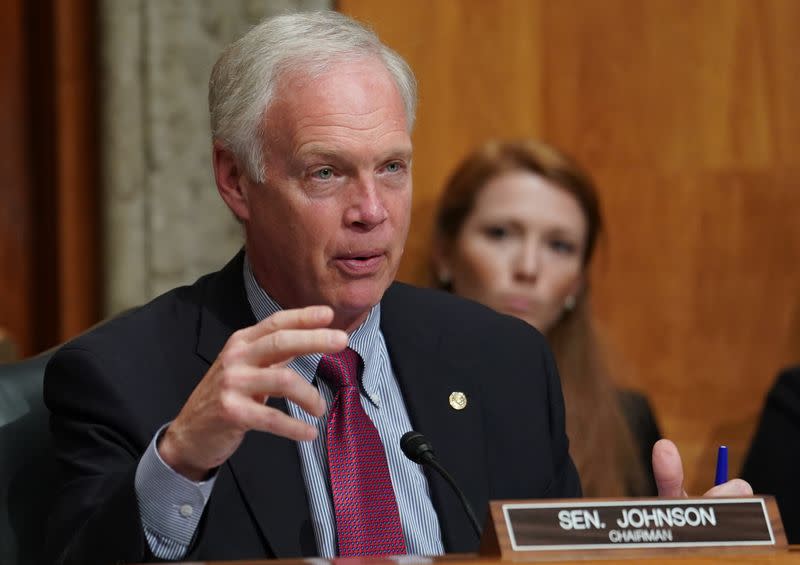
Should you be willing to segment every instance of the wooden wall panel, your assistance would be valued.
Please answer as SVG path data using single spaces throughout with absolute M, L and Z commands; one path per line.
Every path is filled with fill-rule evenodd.
M 95 1 L 90 0 L 72 0 L 68 2 L 58 0 L 54 6 L 55 113 L 57 122 L 56 163 L 58 194 L 58 224 L 59 276 L 58 299 L 60 315 L 57 340 L 63 341 L 76 335 L 98 321 L 101 315 L 100 268 L 100 192 L 98 186 L 98 169 L 101 156 L 97 140 L 99 108 L 97 102 L 97 64 L 95 51 L 97 44 Z
M 539 136 L 569 151 L 590 170 L 600 185 L 608 229 L 592 272 L 595 310 L 621 368 L 619 379 L 649 392 L 665 433 L 681 447 L 691 490 L 701 492 L 709 486 L 717 443 L 730 444 L 734 470 L 742 459 L 765 392 L 780 366 L 800 359 L 800 171 L 796 161 L 800 142 L 800 57 L 800 37 L 793 28 L 800 19 L 800 2 L 789 0 L 610 0 L 392 1 L 340 0 L 339 9 L 372 25 L 381 36 L 409 60 L 420 82 L 421 101 L 414 139 L 415 206 L 412 232 L 401 272 L 403 279 L 423 283 L 433 206 L 445 177 L 467 150 L 490 136 Z
M 97 321 L 100 310 L 99 275 L 98 196 L 95 167 L 99 161 L 95 139 L 97 109 L 94 94 L 96 79 L 94 64 L 94 2 L 90 0 L 24 2 L 17 0 L 3 0 L 0 28 L 4 38 L 4 54 L 0 71 L 0 114 L 3 124 L 0 146 L 2 153 L 2 205 L 0 209 L 0 325 L 6 328 L 23 357 L 65 341 Z
M 0 254 L 0 324 L 7 332 L 7 339 L 12 339 L 20 348 L 27 349 L 32 342 L 34 322 L 29 315 L 29 309 L 33 296 L 33 270 L 27 257 L 32 247 L 33 236 L 30 223 L 32 203 L 30 194 L 31 180 L 28 157 L 27 103 L 24 89 L 20 87 L 27 82 L 26 45 L 23 4 L 23 0 L 3 0 L 1 5 L 3 16 L 0 20 L 0 34 L 3 38 L 3 54 L 0 60 L 0 156 Z

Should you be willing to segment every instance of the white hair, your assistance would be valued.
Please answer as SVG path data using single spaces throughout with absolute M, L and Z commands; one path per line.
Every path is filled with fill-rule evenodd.
M 415 118 L 417 95 L 415 78 L 408 64 L 394 51 L 382 43 L 374 32 L 352 19 L 337 12 L 326 11 L 322 12 L 302 12 L 273 17 L 262 22 L 224 50 L 213 68 L 209 83 L 209 105 L 212 139 L 220 142 L 237 156 L 244 164 L 247 174 L 256 182 L 263 182 L 265 177 L 262 156 L 264 136 L 264 116 L 270 104 L 282 72 L 301 69 L 313 78 L 322 74 L 335 62 L 370 57 L 380 59 L 394 80 L 404 104 L 407 126 L 410 132 Z

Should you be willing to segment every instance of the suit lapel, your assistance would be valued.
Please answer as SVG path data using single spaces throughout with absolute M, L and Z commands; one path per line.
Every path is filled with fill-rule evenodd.
M 268 548 L 278 557 L 312 556 L 317 553 L 296 443 L 264 432 L 249 432 L 241 445 L 227 463 Z M 247 299 L 242 273 L 244 252 L 240 252 L 226 267 L 210 280 L 204 296 L 199 325 L 197 352 L 209 365 L 214 361 L 233 332 L 256 323 Z M 270 399 L 269 405 L 287 413 L 286 402 L 281 399 Z
M 269 433 L 249 432 L 241 446 L 229 460 L 231 470 L 248 506 L 275 557 L 282 558 L 317 555 L 318 551 L 311 522 L 308 502 L 302 475 L 296 443 Z M 268 405 L 287 411 L 285 401 L 271 399 Z
M 412 425 L 432 442 L 441 463 L 453 476 L 468 498 L 480 519 L 485 518 L 488 501 L 488 479 L 485 460 L 480 398 L 469 367 L 460 364 L 457 352 L 448 352 L 446 336 L 429 331 L 420 332 L 413 316 L 413 306 L 390 288 L 383 301 L 381 327 L 385 337 L 394 371 L 402 391 Z M 227 463 L 269 550 L 277 557 L 314 556 L 317 552 L 297 449 L 294 442 L 265 433 L 251 432 Z M 198 331 L 197 354 L 210 365 L 234 331 L 255 323 L 247 298 L 242 277 L 243 252 L 240 252 L 226 267 L 210 280 L 204 297 Z M 446 552 L 474 551 L 478 542 L 456 496 L 441 477 L 426 470 L 434 505 L 438 515 Z M 456 411 L 447 400 L 452 392 L 463 392 L 467 398 L 467 407 Z M 271 399 L 269 404 L 287 413 L 286 401 Z
M 203 293 L 198 331 L 197 354 L 209 364 L 212 364 L 233 332 L 256 323 L 247 299 L 242 272 L 244 256 L 244 252 L 240 251 L 222 270 L 210 277 Z
M 381 325 L 395 374 L 399 382 L 413 427 L 430 440 L 442 465 L 452 474 L 472 505 L 479 519 L 484 520 L 488 506 L 488 480 L 483 447 L 484 432 L 481 417 L 481 400 L 468 368 L 459 365 L 456 354 L 448 354 L 445 335 L 435 335 L 429 331 L 419 331 L 418 320 L 415 321 L 413 305 L 401 299 L 390 289 L 382 303 Z M 468 519 L 457 498 L 445 481 L 434 472 L 426 470 L 441 528 L 446 551 L 451 552 L 475 551 L 478 542 Z M 451 406 L 449 398 L 453 392 L 461 392 L 467 397 L 467 406 L 459 411 Z

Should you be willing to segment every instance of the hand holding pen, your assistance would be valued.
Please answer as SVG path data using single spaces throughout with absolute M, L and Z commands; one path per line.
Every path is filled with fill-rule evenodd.
M 652 457 L 654 476 L 660 497 L 671 498 L 688 497 L 683 487 L 684 479 L 683 467 L 679 452 L 674 443 L 667 439 L 662 439 L 654 444 Z M 725 461 L 724 469 L 716 476 L 723 481 L 710 489 L 702 496 L 714 497 L 749 496 L 753 494 L 752 488 L 747 482 L 737 478 L 726 481 L 727 475 L 727 447 L 721 459 Z

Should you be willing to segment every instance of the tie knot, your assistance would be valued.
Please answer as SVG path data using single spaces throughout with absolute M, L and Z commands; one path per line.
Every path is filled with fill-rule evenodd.
M 358 382 L 361 366 L 361 357 L 357 352 L 349 347 L 338 353 L 323 355 L 318 367 L 318 374 L 329 386 L 335 390 L 346 386 L 358 387 Z

